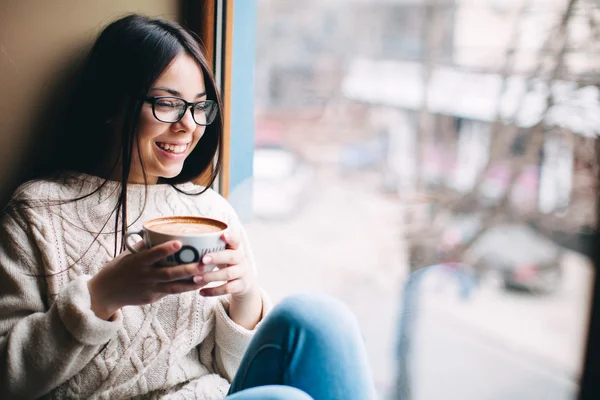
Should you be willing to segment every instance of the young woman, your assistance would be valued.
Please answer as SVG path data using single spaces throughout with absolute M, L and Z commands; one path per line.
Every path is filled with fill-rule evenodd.
M 138 398 L 189 399 L 371 399 L 374 391 L 360 334 L 354 317 L 338 302 L 315 294 L 290 296 L 273 309 L 258 284 L 253 257 L 245 232 L 229 203 L 209 188 L 219 170 L 218 150 L 222 134 L 221 104 L 211 72 L 197 42 L 177 24 L 132 14 L 110 24 L 100 35 L 90 54 L 61 128 L 52 166 L 47 166 L 46 176 L 21 185 L 3 215 L 0 246 L 0 398 L 113 399 Z M 205 256 L 202 263 L 159 268 L 154 263 L 178 251 L 182 243 L 174 241 L 148 249 L 138 244 L 139 253 L 123 251 L 123 232 L 151 218 L 172 215 L 203 215 L 226 221 L 231 228 L 224 234 L 227 250 Z M 193 184 L 202 173 L 216 164 L 206 188 Z M 205 263 L 219 264 L 219 268 L 209 272 L 202 269 Z

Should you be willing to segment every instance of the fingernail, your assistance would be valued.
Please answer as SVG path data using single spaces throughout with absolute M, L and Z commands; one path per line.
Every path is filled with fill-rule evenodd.
M 181 248 L 181 243 L 179 242 L 175 242 L 173 245 L 173 249 L 178 250 Z
M 193 281 L 197 284 L 203 281 L 203 277 L 201 276 L 194 276 Z
M 204 256 L 202 260 L 204 264 L 210 264 L 212 261 L 212 257 L 208 256 Z

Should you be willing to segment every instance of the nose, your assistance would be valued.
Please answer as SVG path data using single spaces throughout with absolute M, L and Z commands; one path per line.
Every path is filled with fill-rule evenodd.
M 192 114 L 192 110 L 191 106 L 187 108 L 184 114 L 180 120 L 176 123 L 173 124 L 177 131 L 179 131 L 183 130 L 186 132 L 191 132 L 195 130 L 196 128 L 196 124 L 193 118 Z

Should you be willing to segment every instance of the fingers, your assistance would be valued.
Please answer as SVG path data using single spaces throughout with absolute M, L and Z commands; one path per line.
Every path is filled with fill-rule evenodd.
M 233 265 L 233 266 L 221 269 L 203 273 L 194 277 L 194 281 L 198 283 L 202 282 L 206 284 L 206 283 L 223 281 L 232 281 L 241 278 L 245 273 L 245 269 L 243 265 Z
M 164 259 L 170 255 L 174 254 L 181 249 L 182 244 L 178 241 L 169 241 L 146 250 L 143 250 L 136 254 L 140 263 L 147 265 L 152 265 Z
M 162 283 L 158 285 L 158 289 L 161 293 L 168 294 L 177 294 L 197 290 L 203 287 L 204 285 L 203 283 L 199 284 L 194 283 L 194 282 L 190 280 L 188 281 L 184 281 L 170 282 Z
M 243 291 L 245 286 L 244 282 L 240 279 L 235 279 L 237 280 L 230 281 L 222 285 L 208 288 L 204 288 L 200 290 L 200 294 L 207 297 L 218 296 L 229 294 L 233 294 L 238 293 Z
M 205 255 L 202 259 L 202 263 L 206 265 L 214 264 L 219 265 L 234 265 L 243 263 L 244 259 L 243 254 L 238 250 L 230 249 Z
M 222 238 L 225 242 L 227 244 L 227 248 L 231 249 L 236 250 L 240 248 L 240 240 L 239 235 L 236 234 L 230 230 L 227 230 L 223 233 Z
M 149 273 L 150 273 L 152 279 L 159 282 L 171 282 L 189 278 L 200 273 L 203 269 L 202 264 L 195 263 L 191 264 L 186 264 L 173 266 L 157 267 L 152 267 Z

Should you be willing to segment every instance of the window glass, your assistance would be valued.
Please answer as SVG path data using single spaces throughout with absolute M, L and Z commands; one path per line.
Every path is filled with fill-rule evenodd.
M 591 234 L 596 227 L 597 158 L 595 138 L 600 130 L 598 78 L 598 22 L 600 11 L 596 2 L 583 0 L 477 1 L 258 0 L 255 73 L 255 141 L 252 220 L 247 226 L 260 269 L 262 283 L 276 301 L 290 293 L 308 290 L 325 292 L 344 300 L 360 320 L 378 389 L 383 399 L 455 399 L 568 400 L 576 398 L 582 369 L 593 270 L 589 256 Z

